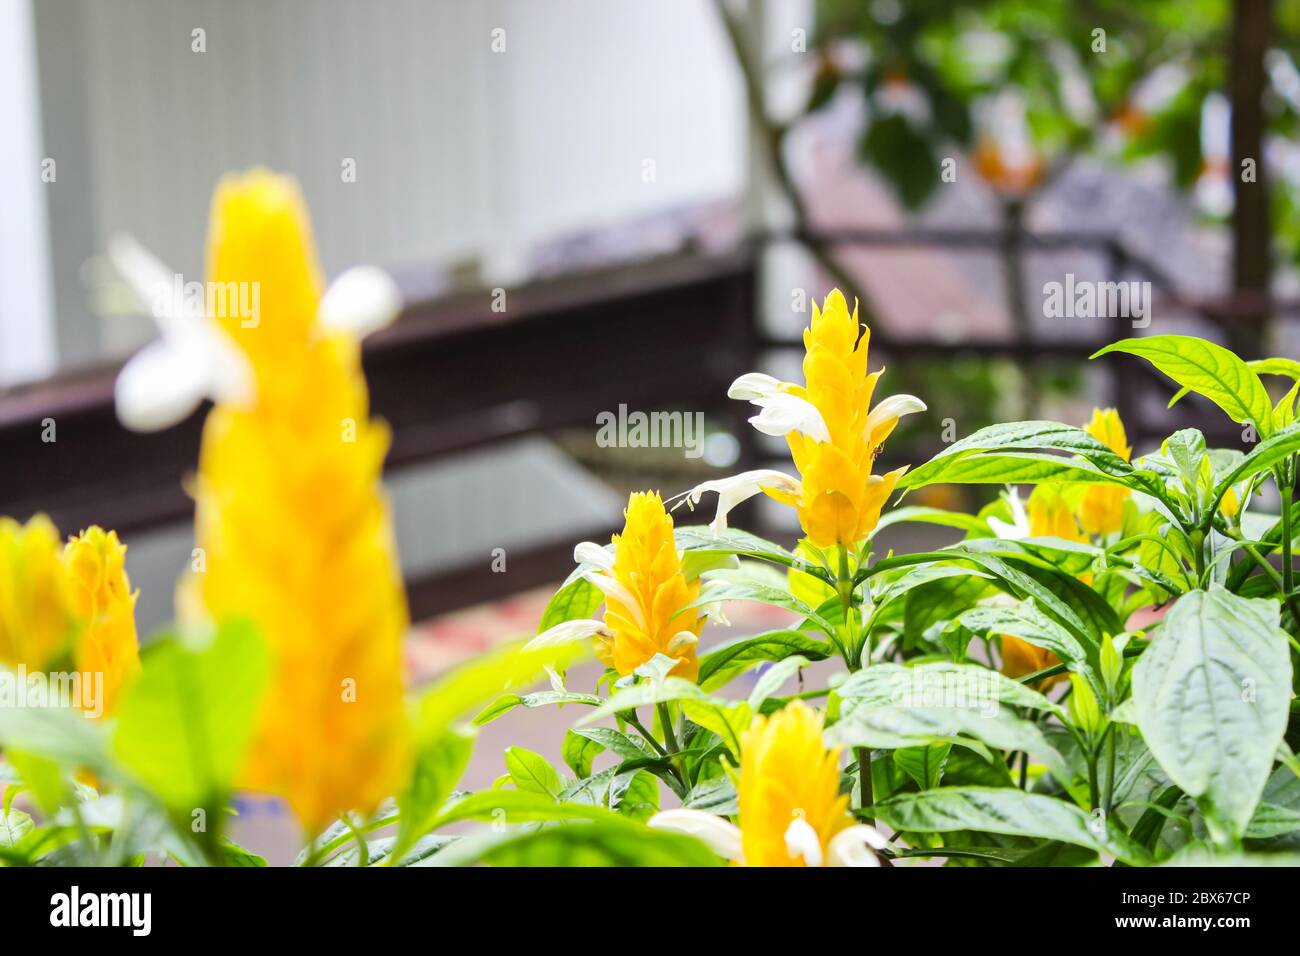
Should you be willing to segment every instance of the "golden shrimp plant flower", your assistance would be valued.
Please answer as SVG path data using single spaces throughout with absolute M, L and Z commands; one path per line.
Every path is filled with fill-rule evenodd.
M 855 825 L 848 811 L 849 796 L 840 792 L 839 748 L 827 748 L 823 741 L 823 717 L 817 710 L 796 699 L 770 717 L 757 716 L 741 738 L 741 762 L 738 785 L 738 826 L 716 815 L 686 808 L 659 812 L 649 822 L 652 827 L 685 833 L 699 838 L 724 857 L 744 866 L 879 866 L 879 859 L 869 848 L 884 850 L 887 844 L 882 834 L 867 824 Z
M 133 592 L 125 568 L 126 546 L 121 543 L 115 531 L 105 531 L 97 526 L 92 526 L 66 543 L 63 554 L 74 612 L 87 623 L 76 645 L 75 666 L 80 673 L 103 674 L 102 713 L 107 716 L 114 713 L 124 688 L 140 669 L 135 609 L 138 592 Z
M 671 675 L 694 681 L 698 674 L 697 642 L 707 615 L 693 603 L 700 597 L 702 585 L 698 579 L 688 580 L 674 539 L 672 519 L 657 492 L 635 492 L 629 498 L 623 531 L 612 538 L 612 552 L 593 542 L 582 542 L 575 550 L 575 560 L 589 568 L 582 575 L 605 596 L 604 621 L 584 620 L 564 622 L 537 636 L 530 647 L 593 637 L 596 657 L 625 677 L 660 653 L 677 661 Z
M 403 780 L 407 757 L 400 642 L 409 623 L 389 512 L 379 481 L 390 434 L 369 416 L 367 387 L 360 366 L 359 335 L 394 318 L 399 300 L 391 280 L 372 269 L 345 272 L 324 295 L 305 206 L 295 181 L 257 169 L 219 182 L 213 202 L 208 251 L 208 281 L 228 289 L 249 283 L 259 290 L 260 314 L 254 322 L 239 314 L 173 314 L 162 317 L 163 339 L 128 363 L 118 384 L 118 412 L 125 422 L 155 428 L 183 417 L 204 394 L 216 400 L 204 426 L 195 490 L 197 540 L 206 568 L 185 580 L 180 591 L 181 609 L 207 619 L 244 615 L 258 624 L 270 647 L 275 667 L 242 783 L 251 789 L 282 795 L 308 830 L 315 833 L 345 811 L 369 812 Z M 131 243 L 119 242 L 114 251 L 122 272 L 146 290 L 166 270 Z M 201 395 L 175 386 L 177 369 L 199 378 Z M 196 358 L 205 351 L 221 353 L 220 360 Z
M 852 547 L 874 530 L 884 505 L 906 467 L 881 475 L 873 474 L 874 459 L 902 416 L 926 409 L 922 400 L 910 395 L 894 395 L 872 405 L 876 383 L 883 371 L 867 372 L 870 330 L 859 324 L 856 307 L 851 313 L 841 292 L 833 290 L 819 309 L 814 302 L 812 319 L 804 334 L 803 385 L 785 382 L 757 371 L 740 376 L 729 389 L 729 397 L 749 401 L 761 410 L 749 421 L 760 433 L 786 438 L 799 479 L 774 470 L 754 470 L 726 479 L 705 482 L 685 494 L 693 506 L 706 491 L 720 494 L 714 532 L 725 528 L 727 511 L 760 491 L 796 509 L 805 536 L 817 547 Z
M 37 670 L 45 668 L 71 649 L 78 625 L 62 556 L 62 549 L 57 528 L 43 515 L 37 515 L 23 525 L 8 517 L 0 518 L 0 663 Z
M 1095 535 L 1105 535 L 1122 530 L 1124 514 L 1124 505 L 1131 493 L 1129 489 L 1121 486 L 1096 484 L 1087 486 L 1079 506 L 1078 519 L 1084 532 Z M 1128 444 L 1124 427 L 1116 410 L 1112 408 L 1102 410 L 1095 407 L 1090 420 L 1083 429 L 1126 461 L 1131 460 L 1131 449 Z

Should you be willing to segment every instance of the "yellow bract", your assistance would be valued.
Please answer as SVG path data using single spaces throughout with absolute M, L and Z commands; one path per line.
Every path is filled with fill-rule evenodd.
M 138 672 L 140 665 L 136 625 L 134 613 L 138 592 L 133 594 L 125 568 L 126 549 L 115 532 L 92 526 L 67 542 L 63 555 L 69 581 L 72 605 L 77 616 L 86 621 L 86 627 L 77 644 L 75 654 L 76 670 L 83 673 L 103 673 L 103 715 L 114 713 L 124 687 Z
M 685 581 L 674 540 L 672 519 L 656 492 L 643 492 L 630 495 L 623 534 L 614 536 L 615 558 L 611 576 L 625 589 L 630 601 L 607 594 L 604 621 L 613 636 L 597 636 L 594 648 L 599 659 L 625 676 L 660 653 L 678 659 L 672 675 L 695 681 L 699 670 L 695 643 L 706 619 L 694 608 L 682 610 L 699 597 L 700 583 Z
M 76 625 L 67 578 L 61 558 L 62 550 L 57 529 L 44 515 L 36 515 L 24 526 L 9 518 L 0 518 L 0 663 L 36 670 L 45 668 L 70 647 Z
M 744 863 L 748 866 L 805 866 L 803 857 L 791 853 L 786 834 L 793 822 L 802 818 L 816 834 L 825 857 L 832 837 L 854 823 L 848 812 L 849 796 L 839 792 L 839 748 L 826 749 L 822 738 L 823 718 L 820 713 L 797 699 L 770 717 L 756 717 L 741 739 L 741 764 L 738 791 L 738 804 Z
M 1079 522 L 1086 533 L 1104 535 L 1121 530 L 1123 524 L 1124 504 L 1130 495 L 1129 489 L 1115 485 L 1090 485 L 1085 489 L 1079 509 Z M 1128 462 L 1131 457 L 1131 449 L 1127 443 L 1125 430 L 1116 410 L 1112 408 L 1103 410 L 1094 408 L 1091 419 L 1083 429 Z
M 244 781 L 248 787 L 284 795 L 304 825 L 314 833 L 346 810 L 369 811 L 395 790 L 404 772 L 406 755 L 401 656 L 407 613 L 387 504 L 379 482 L 389 438 L 386 428 L 371 420 L 356 338 L 319 328 L 316 316 L 322 290 L 306 210 L 295 182 L 261 170 L 223 180 L 214 197 L 209 242 L 209 282 L 258 284 L 261 314 L 255 324 L 235 316 L 218 318 L 250 360 L 257 394 L 250 408 L 217 405 L 205 422 L 196 486 L 196 539 L 203 552 L 205 571 L 190 578 L 187 604 L 213 618 L 247 615 L 259 625 L 271 648 L 275 667 Z
M 814 302 L 812 321 L 804 333 L 806 353 L 803 363 L 805 386 L 793 386 L 790 393 L 806 399 L 819 411 L 831 441 L 820 441 L 794 430 L 787 437 L 791 455 L 803 481 L 800 495 L 768 490 L 770 496 L 797 507 L 801 526 L 811 542 L 821 548 L 856 544 L 876 527 L 883 507 L 905 467 L 872 479 L 872 466 L 881 444 L 897 426 L 897 415 L 868 426 L 873 390 L 881 372 L 867 373 L 870 330 L 859 327 L 856 309 L 850 314 L 843 294 L 834 289 L 819 310 Z

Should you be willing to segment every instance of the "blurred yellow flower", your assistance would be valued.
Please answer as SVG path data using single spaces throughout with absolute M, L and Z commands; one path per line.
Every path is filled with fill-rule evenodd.
M 69 650 L 76 633 L 76 619 L 66 573 L 61 558 L 62 548 L 57 530 L 45 515 L 36 515 L 24 526 L 7 517 L 0 518 L 0 663 L 36 670 L 44 669 Z
M 106 532 L 98 526 L 92 526 L 66 543 L 63 559 L 68 575 L 73 608 L 78 616 L 86 621 L 86 627 L 76 646 L 75 667 L 79 673 L 103 674 L 102 713 L 107 716 L 114 713 L 123 688 L 139 670 L 140 664 L 134 611 L 138 592 L 133 593 L 124 566 L 126 549 L 114 531 Z
M 713 526 L 720 532 L 728 509 L 760 491 L 797 509 L 801 526 L 811 543 L 821 548 L 854 546 L 875 528 L 884 505 L 906 467 L 879 476 L 872 473 L 875 457 L 903 415 L 925 410 L 925 404 L 911 395 L 893 395 L 872 406 L 875 385 L 882 371 L 867 373 L 870 330 L 859 325 L 856 307 L 851 314 L 842 293 L 834 289 L 819 309 L 814 302 L 811 324 L 805 331 L 804 385 L 783 382 L 763 373 L 747 373 L 734 381 L 728 396 L 749 401 L 761 409 L 750 421 L 761 433 L 786 437 L 800 481 L 778 471 L 760 470 L 702 484 L 685 494 L 693 505 L 704 491 L 719 491 L 718 515 Z
M 663 811 L 650 820 L 650 826 L 691 834 L 710 844 L 719 854 L 745 866 L 879 866 L 879 860 L 867 847 L 883 849 L 888 844 L 872 826 L 854 824 L 848 809 L 849 795 L 840 793 L 839 748 L 827 749 L 822 740 L 823 718 L 819 712 L 796 699 L 770 717 L 756 717 L 741 739 L 741 765 L 737 787 L 739 828 L 711 814 L 689 809 Z
M 212 315 L 243 354 L 252 373 L 252 400 L 237 404 L 218 401 L 205 422 L 196 487 L 196 539 L 206 568 L 189 579 L 189 604 L 212 618 L 243 614 L 258 623 L 272 650 L 276 673 L 265 699 L 244 785 L 284 796 L 304 826 L 314 834 L 346 810 L 367 812 L 395 791 L 405 772 L 406 752 L 401 646 L 408 620 L 388 507 L 379 482 L 390 433 L 370 418 L 357 334 L 328 320 L 305 206 L 295 181 L 260 170 L 225 178 L 216 188 L 209 237 L 209 283 L 259 289 L 260 315 L 255 323 L 240 315 Z
M 1084 491 L 1078 514 L 1080 526 L 1089 534 L 1105 535 L 1121 530 L 1123 524 L 1124 504 L 1130 495 L 1130 490 L 1118 485 L 1088 485 Z M 1124 426 L 1115 409 L 1109 408 L 1105 410 L 1094 408 L 1091 420 L 1083 426 L 1085 431 L 1104 444 L 1126 461 L 1131 459 L 1131 449 L 1127 443 Z

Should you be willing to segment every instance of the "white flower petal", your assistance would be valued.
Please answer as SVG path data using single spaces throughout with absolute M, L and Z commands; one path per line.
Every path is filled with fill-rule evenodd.
M 715 536 L 727 527 L 726 518 L 731 509 L 767 488 L 798 495 L 801 490 L 800 481 L 782 472 L 770 469 L 756 469 L 725 478 L 712 480 L 701 483 L 680 496 L 693 507 L 699 503 L 703 494 L 715 491 L 719 496 L 716 516 L 710 526 Z
M 132 288 L 147 314 L 152 315 L 164 332 L 169 334 L 178 325 L 202 321 L 205 317 L 201 311 L 195 309 L 188 296 L 174 296 L 173 290 L 177 274 L 146 249 L 130 235 L 118 234 L 110 239 L 107 246 L 108 257 L 121 276 Z
M 667 646 L 667 654 L 674 655 L 679 651 L 698 644 L 698 636 L 689 631 L 684 630 L 676 633 Z
M 617 601 L 633 615 L 634 621 L 643 630 L 646 626 L 646 619 L 640 602 L 627 586 L 613 577 L 594 571 L 588 571 L 583 574 L 584 578 L 599 590 L 608 599 L 612 598 Z
M 777 379 L 773 376 L 757 372 L 750 372 L 742 375 L 735 380 L 729 388 L 727 394 L 729 398 L 749 401 L 782 393 L 791 388 L 790 384 Z
M 831 841 L 828 847 L 828 866 L 880 867 L 880 859 L 868 847 L 883 850 L 888 847 L 888 840 L 874 828 L 864 823 L 849 827 L 837 834 Z
M 608 635 L 612 633 L 602 622 L 591 619 L 579 619 L 560 623 L 536 636 L 525 645 L 524 650 L 536 650 L 542 648 L 558 646 L 591 638 L 599 634 Z
M 812 867 L 819 867 L 823 865 L 823 855 L 819 836 L 815 829 L 801 816 L 792 820 L 784 835 L 787 853 L 793 858 L 802 857 L 806 865 Z
M 161 430 L 181 422 L 193 412 L 208 394 L 210 367 L 200 352 L 178 348 L 166 339 L 161 339 L 146 346 L 130 359 L 118 374 L 114 394 L 116 412 L 120 422 L 130 430 L 144 432 Z
M 653 828 L 684 834 L 697 838 L 720 856 L 729 860 L 737 860 L 741 854 L 741 833 L 738 827 L 721 817 L 698 810 L 686 809 L 673 809 L 656 813 L 647 823 Z
M 1004 494 L 1012 515 L 1013 522 L 1009 524 L 995 517 L 988 517 L 987 522 L 998 538 L 1009 540 L 1019 540 L 1029 536 L 1031 530 L 1028 515 L 1016 489 L 1011 488 Z
M 753 403 L 761 408 L 760 413 L 748 420 L 761 433 L 776 437 L 783 437 L 793 432 L 798 431 L 819 442 L 831 442 L 830 433 L 819 410 L 807 399 L 787 393 L 753 399 Z
M 328 329 L 354 332 L 359 338 L 390 324 L 401 311 L 402 301 L 400 291 L 391 276 L 383 270 L 373 266 L 360 266 L 349 269 L 337 277 L 326 290 L 318 307 L 318 319 L 321 325 Z
M 574 563 L 591 565 L 603 571 L 612 571 L 614 564 L 614 554 L 596 542 L 585 541 L 578 544 L 574 550 Z
M 928 408 L 923 401 L 916 397 L 908 394 L 900 394 L 887 397 L 871 409 L 864 427 L 864 431 L 868 436 L 877 427 L 891 418 L 900 418 L 906 415 L 924 411 Z

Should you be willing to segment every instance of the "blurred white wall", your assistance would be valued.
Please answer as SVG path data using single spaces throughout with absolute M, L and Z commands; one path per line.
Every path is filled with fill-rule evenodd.
M 83 265 L 113 231 L 128 230 L 188 277 L 200 275 L 207 203 L 221 172 L 260 163 L 298 175 L 307 194 L 328 273 L 365 260 L 399 268 L 430 262 L 478 262 L 494 282 L 516 279 L 531 244 L 549 237 L 694 202 L 739 195 L 745 177 L 743 96 L 726 42 L 709 0 L 55 0 L 40 0 L 34 6 L 46 151 L 58 159 L 59 181 L 48 194 L 60 364 L 77 364 L 129 351 L 152 332 L 144 320 L 97 316 L 89 305 Z M 355 160 L 356 182 L 343 182 L 343 162 Z M 194 52 L 199 29 L 206 52 Z

